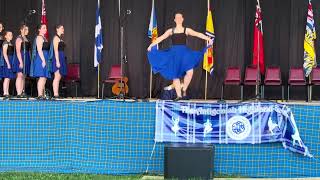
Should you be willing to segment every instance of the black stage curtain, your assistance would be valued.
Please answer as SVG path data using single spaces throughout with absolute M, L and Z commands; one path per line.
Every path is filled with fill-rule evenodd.
M 152 0 L 121 0 L 122 16 L 119 20 L 118 0 L 101 0 L 101 14 L 104 38 L 103 61 L 101 65 L 101 80 L 106 77 L 112 64 L 120 64 L 120 25 L 124 26 L 124 51 L 128 61 L 124 66 L 124 73 L 129 79 L 129 96 L 144 98 L 149 97 L 149 78 L 150 68 L 146 56 L 146 49 L 150 41 L 147 37 L 147 32 L 151 9 Z M 213 77 L 208 76 L 208 98 L 212 99 L 219 98 L 226 67 L 231 66 L 240 66 L 244 75 L 245 67 L 251 64 L 252 58 L 253 24 L 254 20 L 256 0 L 211 0 L 211 6 L 214 16 L 214 24 L 216 37 L 215 48 L 215 68 Z M 283 81 L 287 83 L 289 67 L 303 66 L 303 44 L 306 22 L 308 0 L 260 0 L 261 4 L 263 20 L 265 59 L 266 66 L 281 66 Z M 94 36 L 96 1 L 92 0 L 46 0 L 46 5 L 50 34 L 53 35 L 55 24 L 63 24 L 65 28 L 65 40 L 67 44 L 66 54 L 70 63 L 81 63 L 81 89 L 84 96 L 95 96 L 97 91 L 97 80 L 96 71 L 93 67 L 93 58 Z M 159 35 L 167 29 L 173 26 L 173 20 L 174 12 L 179 11 L 183 12 L 185 19 L 185 26 L 201 32 L 205 31 L 207 1 L 181 0 L 155 0 Z M 6 28 L 18 33 L 18 26 L 23 20 L 28 10 L 33 9 L 37 10 L 37 15 L 30 18 L 28 22 L 31 30 L 30 38 L 34 37 L 36 24 L 40 22 L 41 0 L 0 0 L 0 21 L 5 22 Z M 195 98 L 204 98 L 205 73 L 200 66 L 195 71 L 193 79 L 190 85 L 190 94 Z M 153 75 L 152 97 L 158 97 L 163 87 L 170 83 L 158 75 Z M 320 0 L 312 0 L 315 18 L 314 16 L 318 35 L 320 32 L 319 25 L 320 19 L 319 14 Z M 204 41 L 189 36 L 188 44 L 192 49 L 199 50 L 204 47 Z M 237 98 L 239 94 L 239 88 L 226 88 L 226 98 Z M 271 89 L 267 90 L 268 96 L 275 96 L 279 97 L 280 91 Z M 246 96 L 251 98 L 254 94 L 254 88 L 246 88 Z M 167 40 L 160 45 L 161 49 L 169 47 L 171 42 Z M 292 94 L 303 100 L 304 95 L 298 90 Z M 131 13 L 125 16 L 126 12 L 130 9 Z M 318 37 L 316 47 L 320 46 Z M 317 47 L 317 55 L 320 52 Z

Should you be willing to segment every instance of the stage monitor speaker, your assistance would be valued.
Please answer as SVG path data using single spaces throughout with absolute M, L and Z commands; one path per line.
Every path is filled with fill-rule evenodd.
M 164 149 L 164 178 L 184 180 L 185 179 L 204 179 L 204 180 L 213 178 L 213 168 L 214 146 L 210 144 L 184 144 L 174 143 L 172 144 L 167 144 Z

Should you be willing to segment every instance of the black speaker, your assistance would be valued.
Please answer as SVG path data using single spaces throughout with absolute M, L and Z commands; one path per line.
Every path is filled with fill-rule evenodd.
M 204 179 L 204 180 L 213 178 L 213 168 L 214 146 L 210 144 L 186 144 L 174 143 L 165 145 L 164 152 L 164 178 L 176 178 L 180 180 L 196 178 L 194 179 Z

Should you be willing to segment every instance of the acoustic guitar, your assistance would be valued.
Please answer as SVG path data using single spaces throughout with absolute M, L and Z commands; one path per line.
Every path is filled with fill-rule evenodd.
M 116 95 L 119 95 L 120 93 L 124 94 L 128 94 L 129 88 L 127 84 L 128 80 L 128 78 L 127 77 L 123 77 L 122 79 L 122 83 L 120 78 L 112 87 L 112 93 Z

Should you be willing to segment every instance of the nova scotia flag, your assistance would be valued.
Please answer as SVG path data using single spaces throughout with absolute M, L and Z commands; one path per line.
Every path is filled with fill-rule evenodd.
M 157 25 L 156 14 L 154 6 L 154 0 L 152 2 L 152 9 L 150 19 L 148 31 L 148 37 L 151 38 L 151 42 L 153 42 L 157 39 L 158 35 Z M 158 49 L 158 45 L 154 46 L 153 45 L 152 49 Z

